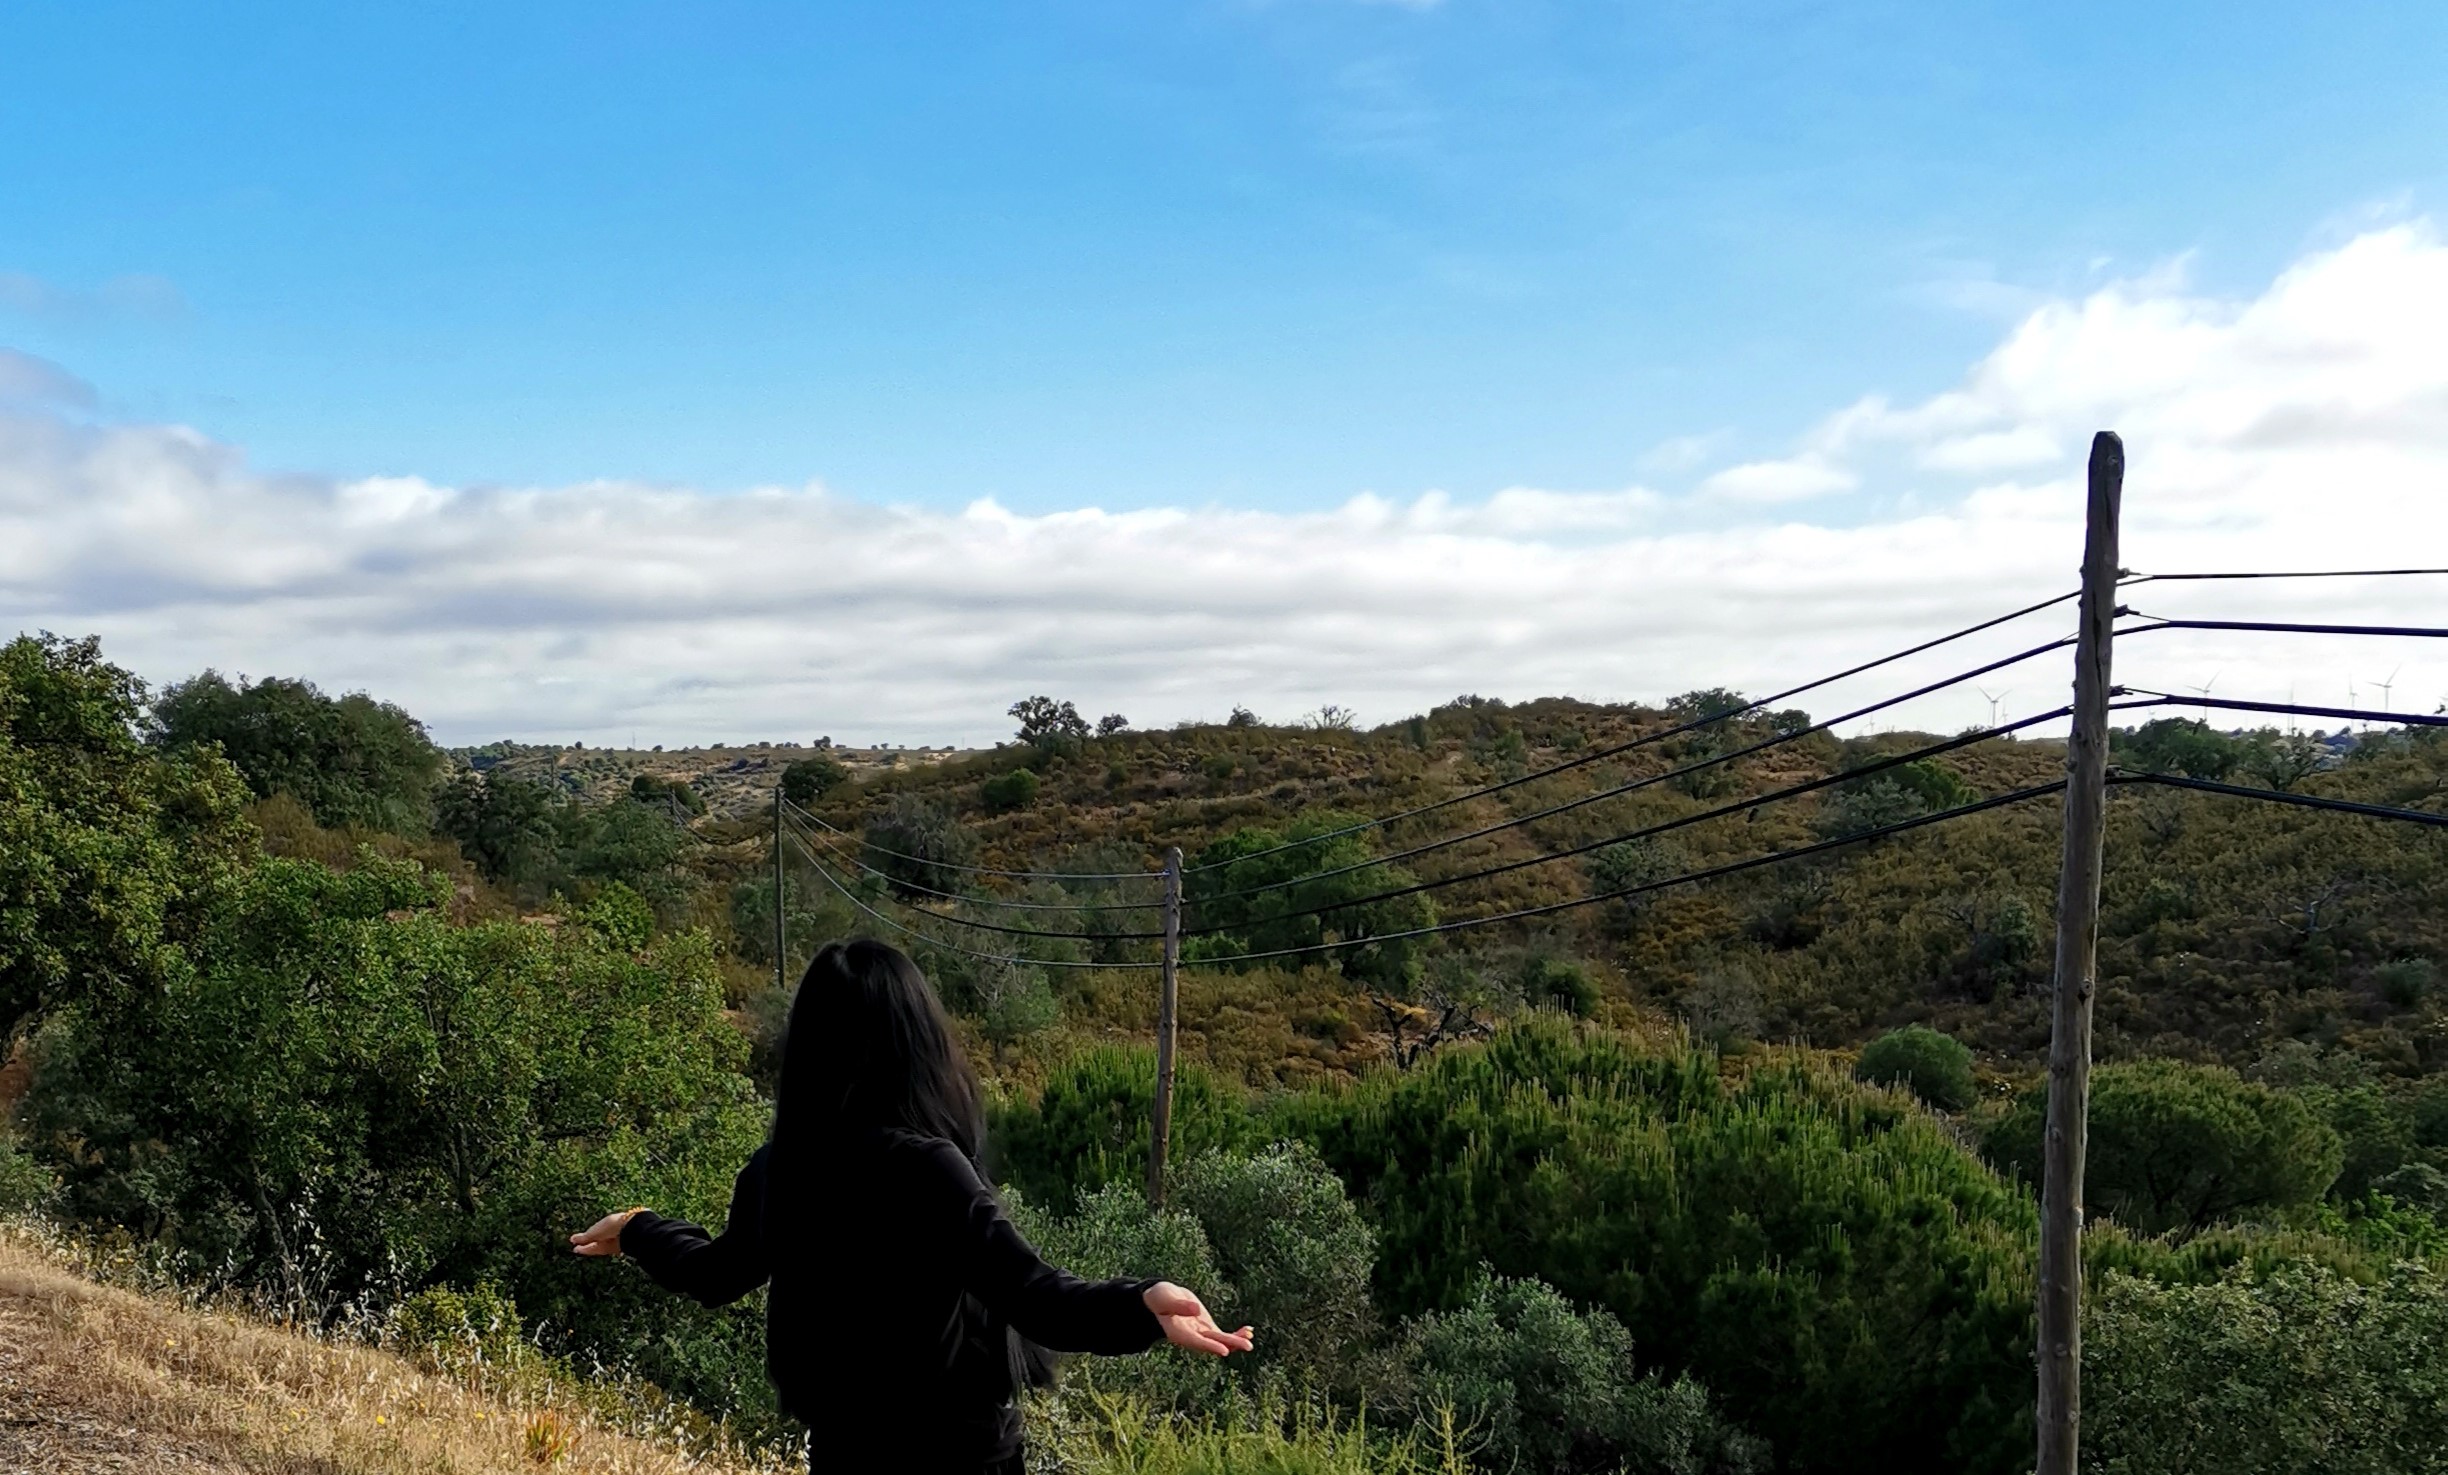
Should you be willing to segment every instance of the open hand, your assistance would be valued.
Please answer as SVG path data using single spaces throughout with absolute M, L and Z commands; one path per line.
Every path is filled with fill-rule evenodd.
M 569 1235 L 575 1254 L 591 1257 L 616 1256 L 621 1255 L 620 1236 L 623 1228 L 640 1209 L 632 1208 L 607 1215 L 585 1230 Z
M 1167 1339 L 1176 1346 L 1195 1352 L 1223 1356 L 1233 1351 L 1249 1352 L 1253 1347 L 1252 1328 L 1245 1326 L 1231 1333 L 1220 1330 L 1199 1298 L 1187 1288 L 1162 1281 L 1143 1292 L 1143 1301 L 1157 1318 Z

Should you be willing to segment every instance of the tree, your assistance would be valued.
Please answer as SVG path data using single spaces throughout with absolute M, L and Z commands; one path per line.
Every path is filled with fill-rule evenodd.
M 964 868 L 976 859 L 976 840 L 943 802 L 911 793 L 894 794 L 866 826 L 863 860 L 906 896 L 958 894 L 965 877 Z
M 1183 952 L 1186 958 L 1209 959 L 1249 952 L 1313 946 L 1330 941 L 1362 944 L 1337 949 L 1332 955 L 1347 977 L 1383 988 L 1406 989 L 1417 977 L 1425 939 L 1403 938 L 1371 943 L 1363 941 L 1434 924 L 1435 908 L 1425 894 L 1362 900 L 1412 883 L 1411 875 L 1398 867 L 1376 864 L 1365 833 L 1338 833 L 1353 824 L 1353 816 L 1324 811 L 1304 818 L 1282 831 L 1258 826 L 1237 830 L 1201 850 L 1184 894 L 1195 924 L 1220 931 L 1192 939 Z
M 703 815 L 708 810 L 705 801 L 686 780 L 642 773 L 632 777 L 629 794 L 633 801 L 652 807 L 664 808 L 677 815 Z
M 1017 736 L 1025 744 L 1049 754 L 1072 751 L 1090 735 L 1090 727 L 1071 702 L 1039 695 L 1025 698 L 1013 705 L 1007 714 L 1019 721 Z
M 440 833 L 458 842 L 463 852 L 490 881 L 513 884 L 546 882 L 558 864 L 559 834 L 556 818 L 563 803 L 555 791 L 541 784 L 498 772 L 463 772 L 435 796 L 436 827 Z
M 2308 777 L 2326 767 L 2329 761 L 2328 751 L 2316 735 L 2268 730 L 2255 735 L 2244 761 L 2245 769 L 2272 788 L 2281 791 L 2290 791 Z
M 1125 715 L 1118 713 L 1109 713 L 1099 719 L 1096 725 L 1096 736 L 1105 737 L 1128 731 L 1131 724 Z
M 2153 1059 L 2102 1065 L 2092 1077 L 2085 1192 L 2090 1205 L 2143 1233 L 2191 1236 L 2225 1218 L 2260 1210 L 2309 1204 L 2320 1198 L 2341 1171 L 2342 1148 L 2338 1135 L 2295 1094 L 2245 1080 L 2224 1067 Z M 2037 1184 L 2046 1114 L 2046 1087 L 2034 1086 L 1991 1129 L 1984 1147 L 1992 1159 Z
M 811 806 L 851 779 L 851 772 L 846 765 L 827 757 L 815 757 L 795 761 L 783 769 L 781 784 L 784 796 L 790 803 L 803 807 Z
M 136 737 L 146 690 L 132 674 L 105 661 L 95 638 L 72 640 L 47 635 L 16 638 L 0 648 L 0 1041 L 23 1019 L 87 999 L 160 987 L 190 965 L 184 946 L 221 889 L 236 880 L 257 847 L 243 813 L 248 790 L 226 759 L 211 750 L 147 748 Z
M 149 736 L 156 745 L 173 750 L 217 743 L 259 798 L 286 791 L 307 805 L 319 823 L 329 826 L 357 825 L 407 834 L 424 834 L 430 819 L 431 789 L 444 764 L 422 724 L 401 709 L 360 692 L 332 699 L 309 681 L 281 678 L 233 684 L 215 671 L 210 671 L 166 689 L 150 710 Z
M 1857 1077 L 1877 1084 L 1902 1084 L 1924 1103 L 1944 1111 L 1961 1111 L 1972 1105 L 1976 1097 L 1971 1050 L 1948 1035 L 1918 1024 L 1888 1033 L 1865 1046 L 1856 1064 Z
M 2112 750 L 2118 762 L 2149 772 L 2179 774 L 2198 779 L 2215 781 L 2227 778 L 2245 758 L 2245 745 L 2210 728 L 2206 722 L 2196 718 L 2169 717 L 2152 720 L 2133 730 L 2119 730 L 2111 733 Z

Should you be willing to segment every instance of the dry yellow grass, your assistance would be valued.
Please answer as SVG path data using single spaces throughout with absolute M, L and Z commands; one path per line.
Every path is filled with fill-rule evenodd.
M 534 1475 L 541 1469 L 609 1475 L 750 1475 L 758 1466 L 695 1457 L 680 1448 L 615 1432 L 548 1394 L 517 1401 L 487 1396 L 363 1344 L 318 1339 L 226 1313 L 206 1311 L 92 1282 L 37 1245 L 0 1231 L 0 1475 L 183 1472 L 270 1472 L 274 1475 Z

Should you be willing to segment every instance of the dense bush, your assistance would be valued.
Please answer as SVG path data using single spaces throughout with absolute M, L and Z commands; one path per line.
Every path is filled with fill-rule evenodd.
M 789 802 L 805 807 L 812 805 L 851 779 L 851 772 L 846 765 L 827 757 L 816 757 L 793 761 L 782 772 L 781 785 L 784 796 Z
M 2086 1205 L 2144 1233 L 2193 1234 L 2230 1215 L 2310 1204 L 2324 1193 L 2341 1170 L 2342 1150 L 2338 1135 L 2295 1094 L 2243 1079 L 2227 1069 L 2168 1060 L 2105 1064 L 2092 1074 L 2085 1188 Z M 1984 1150 L 1995 1163 L 2038 1183 L 2047 1115 L 2044 1083 L 2028 1089 L 1986 1135 Z
M 963 868 L 977 860 L 977 842 L 969 830 L 961 825 L 949 806 L 937 799 L 897 792 L 866 825 L 862 862 L 905 894 L 919 896 L 959 894 L 968 878 Z
M 1426 1424 L 1444 1409 L 1469 1430 L 1475 1457 L 1487 1469 L 1549 1472 L 1553 1475 L 1725 1475 L 1767 1469 L 1766 1450 L 1716 1418 L 1706 1391 L 1693 1381 L 1642 1373 L 1634 1358 L 1634 1343 L 1620 1321 L 1604 1310 L 1578 1312 L 1560 1293 L 1536 1280 L 1490 1279 L 1480 1282 L 1454 1311 L 1424 1315 L 1407 1330 L 1404 1353 L 1414 1383 L 1407 1396 L 1415 1420 Z
M 149 709 L 149 735 L 156 744 L 171 749 L 218 745 L 259 798 L 287 792 L 305 803 L 320 823 L 331 826 L 359 825 L 408 834 L 422 833 L 429 820 L 430 793 L 444 763 L 422 724 L 399 708 L 359 692 L 329 698 L 308 681 L 276 678 L 234 684 L 210 670 L 167 689 Z
M 1145 1185 L 1156 1065 L 1152 1050 L 1106 1047 L 1084 1052 L 1053 1071 L 1035 1097 L 1002 1102 L 991 1114 L 990 1153 L 998 1178 L 1056 1214 L 1067 1213 L 1077 1197 L 1111 1184 Z M 1177 1065 L 1170 1135 L 1171 1158 L 1178 1163 L 1215 1149 L 1250 1150 L 1268 1141 L 1265 1127 L 1238 1092 L 1223 1088 L 1210 1073 L 1190 1062 Z
M 1963 1044 L 1940 1032 L 1923 1026 L 1910 1026 L 1884 1035 L 1864 1047 L 1857 1061 L 1856 1074 L 1860 1079 L 1880 1084 L 1902 1084 L 1927 1105 L 1946 1111 L 1961 1111 L 1973 1104 L 1976 1095 L 1972 1054 Z
M 1543 1023 L 1509 1030 L 1485 1046 L 1452 1049 L 1407 1073 L 1372 1076 L 1348 1091 L 1292 1100 L 1278 1113 L 1285 1127 L 1315 1142 L 1376 1222 L 1380 1310 L 1399 1316 L 1465 1305 L 1484 1265 L 1503 1277 L 1536 1277 L 1617 1315 L 1660 1367 L 1688 1372 L 1725 1399 L 1729 1416 L 1816 1471 L 2009 1471 L 2028 1455 L 2030 1202 L 1987 1174 L 1925 1117 L 1796 1060 L 1770 1060 L 1728 1085 L 1708 1051 L 1640 1048 L 1621 1039 Z
M 1024 766 L 981 781 L 979 788 L 980 801 L 989 814 L 1007 813 L 1026 808 L 1035 801 L 1040 785 L 1037 774 Z
M 1266 1329 L 1254 1360 L 1283 1366 L 1309 1387 L 1353 1393 L 1365 1391 L 1360 1375 L 1375 1323 L 1369 1295 L 1375 1240 L 1339 1181 L 1304 1143 L 1279 1143 L 1257 1153 L 1207 1152 L 1183 1161 L 1168 1188 L 1168 1202 L 1199 1222 L 1231 1293 L 1218 1315 Z
M 77 1219 L 125 1226 L 166 1246 L 195 1274 L 322 1311 L 427 1285 L 497 1281 L 548 1335 L 720 1405 L 762 1387 L 737 1388 L 735 1355 L 754 1356 L 754 1313 L 708 1314 L 542 1247 L 611 1204 L 643 1201 L 704 1215 L 725 1202 L 730 1176 L 761 1136 L 764 1112 L 738 1071 L 745 1043 L 725 1019 L 712 954 L 702 936 L 680 935 L 640 952 L 636 912 L 612 896 L 557 930 L 507 923 L 455 928 L 439 912 L 443 890 L 417 865 L 371 858 L 346 874 L 291 860 L 260 862 L 195 941 L 196 968 L 157 991 L 91 997 L 55 1013 L 34 1038 L 34 1086 L 21 1111 L 31 1145 L 62 1177 L 61 1209 Z
M 2083 1441 L 2086 1467 L 2110 1475 L 2436 1475 L 2448 1469 L 2448 1286 L 2439 1273 L 2408 1265 L 2376 1285 L 2364 1285 L 2319 1267 L 2290 1266 L 2257 1281 L 2238 1276 L 2196 1285 L 2161 1285 L 2119 1274 L 2104 1278 L 2085 1311 Z

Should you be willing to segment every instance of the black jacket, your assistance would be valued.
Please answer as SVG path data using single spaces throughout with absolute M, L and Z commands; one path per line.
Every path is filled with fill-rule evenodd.
M 1118 1354 L 1144 1351 L 1162 1337 L 1141 1296 L 1152 1281 L 1086 1282 L 1044 1262 L 1018 1232 L 967 1156 L 951 1141 L 882 1129 L 828 1143 L 808 1171 L 772 1166 L 772 1146 L 759 1150 L 738 1175 L 724 1233 L 642 1211 L 621 1232 L 621 1248 L 659 1284 L 711 1306 L 733 1302 L 768 1281 L 768 1369 L 784 1409 L 811 1429 L 817 1448 L 872 1450 L 878 1468 L 974 1468 L 1010 1457 L 1019 1447 L 1019 1420 L 1012 1401 L 1021 1372 L 1012 1331 L 1056 1351 Z

